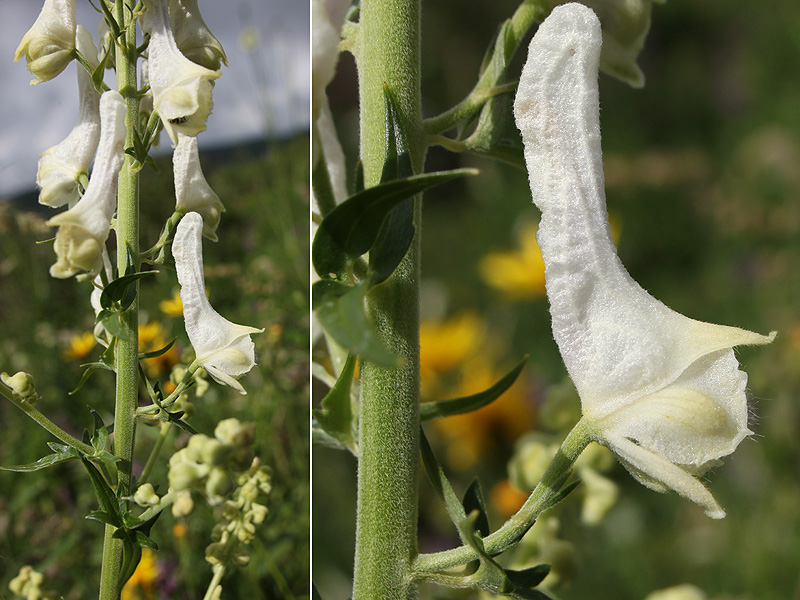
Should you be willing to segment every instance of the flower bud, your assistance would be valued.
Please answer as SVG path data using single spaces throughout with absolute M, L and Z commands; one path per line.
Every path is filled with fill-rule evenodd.
M 219 504 L 223 499 L 233 488 L 234 483 L 225 469 L 219 467 L 215 467 L 210 470 L 206 483 L 205 490 L 210 503 L 213 504 Z
M 214 434 L 217 439 L 226 444 L 239 447 L 252 445 L 255 437 L 255 425 L 251 423 L 242 424 L 237 418 L 229 418 L 220 421 L 215 429 Z
M 172 506 L 172 513 L 174 517 L 179 518 L 187 516 L 193 511 L 194 503 L 190 491 L 182 491 L 177 494 Z
M 217 466 L 222 465 L 229 456 L 231 451 L 230 447 L 224 444 L 215 438 L 209 438 L 202 450 L 202 462 L 211 466 Z
M 0 376 L 0 380 L 16 394 L 23 401 L 33 405 L 38 401 L 39 397 L 34 385 L 33 376 L 28 373 L 21 371 L 10 377 L 5 371 Z
M 74 0 L 46 0 L 36 21 L 23 37 L 15 52 L 14 61 L 18 61 L 25 54 L 28 70 L 36 77 L 31 81 L 31 85 L 52 79 L 61 73 L 73 58 L 76 33 L 75 6 Z
M 208 471 L 206 466 L 187 462 L 175 465 L 170 467 L 168 477 L 170 488 L 177 490 L 186 490 L 198 483 L 205 477 Z
M 149 483 L 145 483 L 138 487 L 133 498 L 138 505 L 143 507 L 154 506 L 158 505 L 160 502 L 160 497 L 155 492 L 153 485 Z
M 202 459 L 203 451 L 206 444 L 211 438 L 210 438 L 204 434 L 195 434 L 190 437 L 185 449 L 188 460 L 198 463 L 204 462 Z

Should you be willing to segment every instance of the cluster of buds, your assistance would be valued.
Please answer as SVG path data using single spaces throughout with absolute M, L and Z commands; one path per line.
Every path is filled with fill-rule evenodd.
M 20 570 L 17 576 L 9 582 L 9 590 L 14 594 L 28 600 L 53 600 L 58 597 L 54 592 L 42 590 L 45 576 L 28 565 L 24 565 Z
M 226 501 L 223 508 L 223 519 L 214 528 L 212 532 L 213 541 L 206 549 L 206 561 L 210 563 L 215 573 L 230 566 L 245 567 L 249 562 L 249 555 L 246 547 L 252 542 L 257 526 L 264 522 L 267 512 L 267 507 L 257 502 L 261 495 L 267 496 L 271 489 L 269 469 L 261 464 L 257 456 L 252 462 L 248 470 L 240 474 L 237 479 L 237 487 L 230 500 Z
M 188 515 L 194 508 L 191 492 L 196 491 L 202 493 L 211 505 L 218 505 L 232 492 L 236 484 L 233 473 L 241 473 L 249 468 L 253 459 L 253 446 L 255 439 L 255 424 L 243 424 L 234 418 L 222 420 L 217 426 L 213 437 L 202 434 L 193 435 L 185 447 L 174 454 L 170 459 L 168 479 L 171 491 L 176 493 L 172 509 L 173 515 L 180 517 Z

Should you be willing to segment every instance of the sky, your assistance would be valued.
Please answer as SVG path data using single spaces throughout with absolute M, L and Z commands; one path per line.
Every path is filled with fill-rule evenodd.
M 307 129 L 310 115 L 309 3 L 295 0 L 199 0 L 199 7 L 205 20 L 226 51 L 230 67 L 224 67 L 214 89 L 214 110 L 208 121 L 208 129 L 198 137 L 200 150 L 257 138 L 267 134 L 280 136 Z M 23 35 L 34 24 L 44 1 L 30 0 L 0 0 L 0 159 L 0 199 L 34 190 L 39 153 L 64 139 L 72 129 L 78 114 L 77 80 L 74 62 L 61 74 L 53 80 L 30 86 L 31 75 L 25 65 L 24 57 L 18 62 L 13 62 L 14 52 Z M 100 16 L 87 0 L 75 0 L 77 21 L 91 31 L 97 45 Z M 169 138 L 162 132 L 161 148 L 169 149 Z M 108 73 L 105 81 L 113 86 L 113 73 Z

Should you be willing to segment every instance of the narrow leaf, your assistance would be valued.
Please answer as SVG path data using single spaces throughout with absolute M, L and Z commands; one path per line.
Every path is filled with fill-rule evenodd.
M 420 418 L 422 421 L 466 413 L 482 408 L 498 398 L 514 384 L 528 360 L 527 354 L 515 367 L 489 388 L 479 393 L 463 397 L 433 402 L 425 402 L 420 405 Z
M 462 503 L 466 514 L 470 514 L 474 509 L 478 514 L 475 524 L 476 530 L 482 537 L 486 537 L 490 532 L 488 517 L 485 506 L 483 492 L 479 481 L 476 477 L 466 492 Z
M 118 502 L 116 496 L 95 466 L 85 458 L 80 457 L 83 464 L 90 476 L 98 502 L 101 511 L 107 514 L 111 520 L 109 523 L 117 528 L 122 526 L 122 519 Z
M 149 352 L 139 354 L 139 360 L 154 358 L 162 355 L 166 353 L 174 344 L 177 338 L 173 338 L 167 345 L 160 349 Z
M 330 436 L 343 444 L 355 453 L 356 449 L 356 442 L 354 435 L 353 411 L 351 405 L 351 389 L 356 363 L 356 357 L 352 354 L 348 354 L 345 364 L 337 380 L 321 403 L 321 408 L 314 409 L 312 413 L 320 427 Z
M 90 443 L 97 453 L 104 451 L 106 448 L 108 437 L 108 432 L 101 417 L 94 409 L 90 409 L 94 422 L 94 428 Z
M 112 281 L 103 289 L 100 300 L 101 306 L 106 309 L 111 309 L 114 303 L 125 300 L 129 306 L 132 301 L 131 294 L 135 297 L 135 282 L 144 277 L 158 273 L 151 270 L 124 275 L 121 277 Z
M 0 466 L 0 470 L 6 471 L 23 472 L 32 472 L 41 470 L 49 467 L 78 457 L 79 453 L 74 449 L 70 447 L 70 451 L 62 452 L 57 452 L 46 456 L 32 463 L 21 465 Z
M 79 391 L 94 372 L 101 370 L 113 371 L 113 369 L 103 362 L 95 362 L 91 363 L 82 364 L 81 367 L 86 369 L 83 373 L 79 382 L 75 389 L 69 392 L 68 395 L 73 395 Z
M 425 435 L 423 430 L 420 426 L 420 447 L 423 464 L 434 488 L 439 496 L 444 500 L 446 509 L 451 519 L 462 535 L 460 523 L 468 519 L 467 515 L 462 504 L 459 500 L 446 476 L 441 468 Z M 467 540 L 462 536 L 462 541 L 466 544 Z
M 506 574 L 511 582 L 518 588 L 533 588 L 540 584 L 550 572 L 551 568 L 549 564 L 540 564 L 533 567 L 518 571 L 506 570 Z

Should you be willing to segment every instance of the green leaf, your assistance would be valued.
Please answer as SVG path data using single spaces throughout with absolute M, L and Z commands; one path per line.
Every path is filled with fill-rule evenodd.
M 145 271 L 125 275 L 110 282 L 103 290 L 101 294 L 100 303 L 103 308 L 109 310 L 113 307 L 115 303 L 119 303 L 123 311 L 128 308 L 135 298 L 136 292 L 135 282 L 144 277 L 157 273 L 157 271 Z
M 353 413 L 351 403 L 351 389 L 356 362 L 356 357 L 352 354 L 348 354 L 345 364 L 336 382 L 321 402 L 321 408 L 314 409 L 312 413 L 318 424 L 327 434 L 348 448 L 355 454 L 357 450 L 357 445 L 354 433 L 355 429 L 353 419 Z
M 110 335 L 120 340 L 127 341 L 131 338 L 121 321 L 121 315 L 117 312 L 103 311 L 107 313 L 101 320 L 102 325 Z
M 63 462 L 79 457 L 78 451 L 66 445 L 67 450 L 63 451 L 58 451 L 52 454 L 46 456 L 32 463 L 21 465 L 0 466 L 0 470 L 6 471 L 23 472 L 31 472 L 38 471 Z
M 511 582 L 518 588 L 533 588 L 540 584 L 550 572 L 551 568 L 549 564 L 540 564 L 533 567 L 518 571 L 506 570 L 506 574 Z
M 581 483 L 581 479 L 575 479 L 560 490 L 550 499 L 542 509 L 542 512 L 549 510 L 562 501 Z
M 157 551 L 159 548 L 156 542 L 142 532 L 140 531 L 135 531 L 136 541 L 141 547 L 151 549 L 149 550 Z
M 94 372 L 100 370 L 105 370 L 113 372 L 113 368 L 109 367 L 105 362 L 94 362 L 90 363 L 82 364 L 81 367 L 86 369 L 83 373 L 79 382 L 76 388 L 68 393 L 68 395 L 73 395 L 79 391 Z
M 420 408 L 420 417 L 422 421 L 470 412 L 482 408 L 498 398 L 514 384 L 528 360 L 527 354 L 515 367 L 489 388 L 479 393 L 468 396 L 440 401 L 421 403 Z
M 363 359 L 384 367 L 393 368 L 401 365 L 401 359 L 386 348 L 382 342 L 377 338 L 368 322 L 364 306 L 364 298 L 366 294 L 368 281 L 354 287 L 330 280 L 321 280 L 312 285 L 312 307 L 326 332 L 338 343 Z
M 488 517 L 485 506 L 483 492 L 479 481 L 476 477 L 466 492 L 462 503 L 466 514 L 470 514 L 473 510 L 478 511 L 478 516 L 475 523 L 476 530 L 482 537 L 486 537 L 490 532 Z
M 441 468 L 425 435 L 423 430 L 420 426 L 420 448 L 423 464 L 427 474 L 435 490 L 440 498 L 444 500 L 447 512 L 453 522 L 459 530 L 461 536 L 461 528 L 460 523 L 468 518 L 463 506 L 456 495 L 449 481 Z M 466 544 L 468 542 L 462 535 L 462 541 Z
M 374 186 L 352 196 L 333 210 L 322 222 L 316 234 L 312 249 L 312 260 L 317 273 L 324 277 L 334 274 L 338 277 L 342 277 L 346 271 L 348 260 L 352 260 L 368 252 L 375 242 L 384 219 L 390 210 L 406 199 L 429 188 L 463 176 L 478 174 L 476 169 L 457 169 L 411 176 Z
M 119 594 L 124 586 L 133 574 L 141 560 L 142 552 L 142 547 L 133 539 L 128 534 L 123 540 L 123 556 L 118 583 L 117 593 Z
M 149 352 L 139 354 L 139 360 L 154 358 L 162 355 L 166 353 L 174 344 L 177 338 L 173 338 L 167 345 L 160 349 Z
M 100 509 L 103 513 L 107 514 L 110 520 L 108 523 L 116 527 L 121 527 L 123 524 L 119 503 L 115 494 L 95 466 L 88 460 L 81 456 L 81 460 L 83 464 L 90 476 L 98 502 Z
M 97 453 L 105 451 L 108 439 L 108 432 L 106 426 L 105 426 L 101 417 L 94 409 L 90 409 L 94 422 L 94 428 L 91 440 L 91 444 L 95 451 Z
M 115 517 L 106 513 L 108 512 L 97 510 L 99 511 L 94 511 L 89 514 L 84 518 L 97 521 L 116 527 Z

